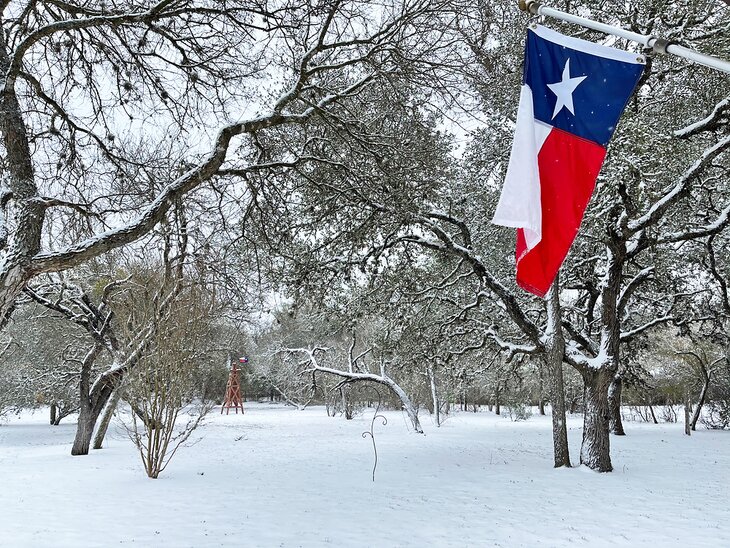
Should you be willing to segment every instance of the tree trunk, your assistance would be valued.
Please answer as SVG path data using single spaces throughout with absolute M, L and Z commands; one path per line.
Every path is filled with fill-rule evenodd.
M 654 424 L 658 424 L 658 420 L 657 420 L 652 404 L 648 405 L 649 410 Z
M 565 396 L 562 363 L 565 350 L 565 343 L 562 328 L 562 314 L 559 299 L 559 280 L 557 276 L 547 298 L 548 324 L 548 350 L 546 359 L 549 373 L 552 408 L 552 424 L 554 455 L 554 467 L 571 467 L 567 434 Z
M 0 96 L 0 131 L 4 148 L 2 180 L 4 189 L 11 191 L 14 204 L 13 220 L 18 224 L 13 231 L 12 241 L 8 242 L 8 232 L 5 222 L 6 199 L 1 205 L 0 247 L 4 253 L 0 267 L 0 328 L 4 327 L 15 307 L 15 301 L 28 280 L 32 277 L 31 260 L 41 249 L 41 236 L 47 208 L 37 199 L 39 194 L 35 181 L 31 150 L 25 121 L 13 86 L 3 86 L 3 92 Z M 5 31 L 0 28 L 0 73 L 6 75 L 10 67 L 12 53 L 8 52 Z
M 88 351 L 82 363 L 80 376 L 79 389 L 79 415 L 76 434 L 72 448 L 71 454 L 75 456 L 88 454 L 93 432 L 101 407 L 96 410 L 91 396 L 90 383 L 91 368 L 96 358 L 103 348 L 101 343 L 95 342 L 94 346 Z
M 383 384 L 390 387 L 400 399 L 403 407 L 407 414 L 412 424 L 415 431 L 422 434 L 423 432 L 418 416 L 417 412 L 410 399 L 402 388 L 394 381 L 388 377 L 385 377 L 386 381 Z
M 330 401 L 330 398 L 325 398 L 325 403 L 326 413 L 328 417 L 335 417 L 336 415 L 336 406 L 333 401 Z
M 545 416 L 545 402 L 546 398 L 545 382 L 543 368 L 539 368 L 538 375 L 539 373 L 539 388 L 538 411 L 540 416 Z
M 689 436 L 691 435 L 691 421 L 690 417 L 691 409 L 691 400 L 689 390 L 688 388 L 685 393 L 684 409 L 685 427 L 685 434 Z
M 610 410 L 610 431 L 616 435 L 624 436 L 625 433 L 622 422 L 621 409 L 622 385 L 622 380 L 620 376 L 616 374 L 609 387 L 608 394 Z
M 562 352 L 559 357 L 554 357 L 554 363 L 550 364 L 549 369 L 550 373 L 552 410 L 551 414 L 552 424 L 554 456 L 554 467 L 571 467 L 567 434 L 566 411 L 562 362 Z
M 3 329 L 9 320 L 15 308 L 16 299 L 21 293 L 23 288 L 31 277 L 27 272 L 29 261 L 23 259 L 17 256 L 7 255 L 2 266 L 0 264 L 0 329 Z
M 698 402 L 693 414 L 690 425 L 692 431 L 696 431 L 696 425 L 701 415 L 701 411 L 706 399 L 707 394 L 709 387 L 710 381 L 709 376 L 705 367 L 702 367 L 703 377 L 703 382 Z
M 610 410 L 608 400 L 608 388 L 613 377 L 613 373 L 604 368 L 599 369 L 588 368 L 582 372 L 584 383 L 585 406 L 584 415 L 584 428 L 580 459 L 581 463 L 598 472 L 609 472 L 613 469 L 610 456 L 610 432 L 609 428 L 610 416 Z
M 55 403 L 51 403 L 50 408 L 50 424 L 53 425 L 58 425 L 57 418 L 57 408 Z
M 495 402 L 495 406 L 494 407 L 496 416 L 501 414 L 501 407 L 499 399 L 497 398 Z
M 81 402 L 79 418 L 78 419 L 76 434 L 72 448 L 71 454 L 75 456 L 83 455 L 87 455 L 89 451 L 91 440 L 98 415 L 98 413 L 94 414 L 91 404 L 88 400 Z
M 77 425 L 77 430 L 71 454 L 75 456 L 88 454 L 96 423 L 112 393 L 112 389 L 103 389 L 93 393 L 90 397 L 81 401 L 79 418 Z
M 75 456 L 88 454 L 96 422 L 109 399 L 121 380 L 121 373 L 116 373 L 104 376 L 103 380 L 98 380 L 90 389 L 90 378 L 91 368 L 97 355 L 101 352 L 103 346 L 97 343 L 87 354 L 82 364 L 79 389 L 80 393 L 79 404 L 79 417 L 77 425 L 77 430 L 71 454 Z
M 121 389 L 117 387 L 104 409 L 103 415 L 94 437 L 93 445 L 93 449 L 101 449 L 110 423 L 121 396 Z
M 436 426 L 440 427 L 441 423 L 440 412 L 440 402 L 439 402 L 435 378 L 435 374 L 432 365 L 428 365 L 428 374 L 430 386 L 432 401 L 434 417 Z
M 346 420 L 353 420 L 354 411 L 349 392 L 348 388 L 344 386 L 340 388 L 341 399 L 343 410 Z
M 609 386 L 618 372 L 621 338 L 619 306 L 623 268 L 626 258 L 626 247 L 617 233 L 611 233 L 611 237 L 606 243 L 607 269 L 600 293 L 601 302 L 601 312 L 600 327 L 601 339 L 597 349 L 597 357 L 576 367 L 582 376 L 584 383 L 584 426 L 580 462 L 596 472 L 609 472 L 613 470 L 610 453 L 610 425 L 611 411 L 608 394 Z

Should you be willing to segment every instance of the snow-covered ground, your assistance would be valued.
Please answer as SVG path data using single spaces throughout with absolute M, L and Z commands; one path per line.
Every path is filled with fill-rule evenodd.
M 132 445 L 121 431 L 113 432 L 107 448 L 82 458 L 69 456 L 75 426 L 67 419 L 59 428 L 46 425 L 46 413 L 24 414 L 0 426 L 0 547 L 119 546 L 174 547 L 239 546 L 249 547 L 348 546 L 478 547 L 495 546 L 649 546 L 656 548 L 675 546 L 730 546 L 730 432 L 699 430 L 690 439 L 682 434 L 682 425 L 626 424 L 626 438 L 612 438 L 615 473 L 598 474 L 583 468 L 553 470 L 549 418 L 536 416 L 520 424 L 487 412 L 453 414 L 439 430 L 424 416 L 425 436 L 410 432 L 401 413 L 387 412 L 388 424 L 374 426 L 379 460 L 375 483 L 371 478 L 373 455 L 371 441 L 360 434 L 370 426 L 371 410 L 352 421 L 327 417 L 322 407 L 299 411 L 286 407 L 247 403 L 246 415 L 213 415 L 199 431 L 203 440 L 180 451 L 159 480 L 147 479 Z M 581 432 L 579 416 L 569 421 L 572 458 L 577 461 Z

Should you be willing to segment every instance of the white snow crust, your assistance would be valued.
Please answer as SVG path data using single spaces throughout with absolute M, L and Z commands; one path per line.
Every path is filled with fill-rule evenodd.
M 451 413 L 440 430 L 422 413 L 425 436 L 411 432 L 401 412 L 387 411 L 388 425 L 374 425 L 379 460 L 375 483 L 371 479 L 373 461 L 372 444 L 360 434 L 370 427 L 371 408 L 353 421 L 327 417 L 322 407 L 298 410 L 277 405 L 246 403 L 246 415 L 212 415 L 199 431 L 201 442 L 181 450 L 158 481 L 146 479 L 135 450 L 122 431 L 112 429 L 106 448 L 84 457 L 69 456 L 75 425 L 67 419 L 60 427 L 47 426 L 47 412 L 26 413 L 0 426 L 0 547 L 93 547 L 100 546 L 189 547 L 227 546 L 250 547 L 410 547 L 629 546 L 633 547 L 730 546 L 730 508 L 727 497 L 730 484 L 730 432 L 699 430 L 690 437 L 682 436 L 682 425 L 626 423 L 627 437 L 611 437 L 614 473 L 600 475 L 585 468 L 552 469 L 550 417 L 535 416 L 523 423 L 489 413 Z M 582 419 L 575 415 L 568 420 L 573 461 L 578 460 Z

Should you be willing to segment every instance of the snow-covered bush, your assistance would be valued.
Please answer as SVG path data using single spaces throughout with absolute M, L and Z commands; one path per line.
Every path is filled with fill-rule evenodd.
M 521 421 L 528 420 L 532 415 L 532 411 L 531 407 L 523 402 L 510 402 L 507 406 L 509 416 L 511 420 L 516 421 Z
M 528 420 L 532 415 L 532 410 L 530 402 L 530 388 L 524 384 L 516 383 L 512 386 L 510 391 L 504 394 L 503 399 L 504 403 L 507 408 L 509 417 L 513 421 L 519 421 Z

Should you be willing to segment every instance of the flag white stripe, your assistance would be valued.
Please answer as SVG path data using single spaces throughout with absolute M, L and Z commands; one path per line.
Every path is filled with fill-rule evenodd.
M 523 85 L 521 89 L 514 140 L 512 146 L 508 168 L 499 202 L 492 222 L 498 225 L 516 228 L 523 228 L 528 249 L 532 249 L 540 242 L 542 235 L 542 214 L 539 173 L 537 159 L 538 153 L 551 129 L 549 125 L 535 122 L 534 115 L 532 93 L 528 85 Z

